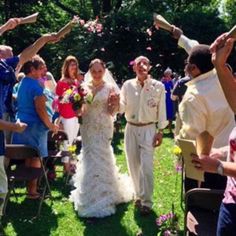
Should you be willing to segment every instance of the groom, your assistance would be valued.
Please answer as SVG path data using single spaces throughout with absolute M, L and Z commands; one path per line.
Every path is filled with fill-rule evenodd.
M 136 78 L 127 81 L 122 85 L 119 113 L 125 113 L 127 124 L 125 130 L 125 149 L 129 172 L 133 182 L 134 186 L 136 200 L 134 205 L 139 208 L 141 215 L 147 215 L 150 213 L 152 205 L 153 183 L 153 162 L 154 148 L 161 145 L 162 142 L 163 130 L 167 124 L 166 118 L 165 95 L 165 90 L 162 83 L 152 78 L 149 74 L 150 66 L 150 62 L 148 58 L 143 56 L 140 56 L 135 59 L 134 70 L 136 74 Z M 156 131 L 156 124 L 158 121 L 158 131 Z

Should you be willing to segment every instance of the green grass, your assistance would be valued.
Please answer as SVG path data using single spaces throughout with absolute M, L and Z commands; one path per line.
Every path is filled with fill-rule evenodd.
M 180 207 L 180 189 L 181 175 L 176 173 L 174 166 L 174 157 L 171 151 L 173 146 L 173 139 L 165 137 L 162 145 L 155 153 L 154 166 L 154 184 L 155 186 L 153 200 L 154 198 L 153 213 L 147 217 L 140 217 L 139 213 L 134 208 L 133 203 L 119 205 L 115 215 L 100 220 L 95 224 L 89 224 L 84 220 L 78 217 L 71 204 L 68 200 L 70 189 L 64 183 L 60 175 L 52 185 L 53 203 L 48 199 L 43 205 L 40 219 L 32 220 L 32 216 L 36 213 L 38 205 L 35 201 L 26 200 L 24 196 L 20 196 L 17 201 L 12 196 L 7 209 L 7 216 L 4 217 L 3 224 L 6 235 L 12 236 L 16 235 L 21 236 L 26 236 L 30 235 L 39 236 L 48 236 L 46 235 L 58 236 L 132 236 L 137 234 L 137 232 L 142 231 L 144 236 L 156 236 L 159 231 L 154 221 L 158 215 L 170 212 L 174 202 L 175 206 L 175 210 L 179 217 L 180 228 L 183 229 L 183 213 Z M 128 171 L 123 150 L 123 134 L 115 136 L 113 144 L 117 159 L 117 163 L 121 168 L 122 172 Z M 21 192 L 25 190 L 17 190 Z

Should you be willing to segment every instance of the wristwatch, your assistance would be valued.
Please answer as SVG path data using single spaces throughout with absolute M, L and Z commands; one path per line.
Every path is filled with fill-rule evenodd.
M 224 170 L 223 165 L 221 161 L 220 160 L 217 168 L 217 172 L 219 175 L 223 175 L 224 174 Z

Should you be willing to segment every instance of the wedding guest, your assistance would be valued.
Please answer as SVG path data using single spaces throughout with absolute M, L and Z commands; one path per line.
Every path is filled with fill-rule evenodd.
M 177 81 L 174 87 L 171 95 L 171 99 L 176 102 L 177 102 L 176 109 L 176 119 L 174 135 L 176 138 L 179 134 L 179 132 L 182 126 L 182 125 L 179 114 L 179 106 L 187 89 L 186 82 L 187 84 L 190 80 L 190 78 L 189 76 L 185 76 Z
M 77 112 L 73 109 L 72 103 L 63 103 L 59 101 L 63 98 L 64 93 L 73 86 L 77 86 L 82 82 L 83 78 L 83 77 L 80 73 L 78 60 L 73 56 L 68 56 L 65 60 L 63 64 L 61 74 L 61 78 L 58 82 L 56 88 L 56 94 L 59 98 L 58 110 L 64 129 L 68 136 L 68 145 L 72 145 L 74 139 L 78 136 L 79 126 L 78 120 L 78 116 Z M 64 165 L 64 172 L 70 173 L 70 157 L 68 156 L 63 159 Z
M 24 64 L 22 69 L 26 76 L 22 81 L 19 87 L 17 95 L 17 111 L 16 118 L 28 125 L 24 132 L 20 134 L 14 133 L 13 138 L 13 143 L 18 144 L 24 144 L 32 146 L 36 148 L 39 151 L 41 159 L 48 156 L 47 143 L 47 137 L 48 129 L 56 133 L 58 130 L 58 126 L 54 125 L 51 121 L 46 109 L 46 97 L 44 94 L 44 89 L 40 83 L 39 84 L 39 79 L 45 75 L 46 65 L 44 61 L 40 56 L 36 55 L 29 61 Z M 38 199 L 40 195 L 37 190 L 37 179 L 29 181 L 27 189 L 27 197 L 31 199 Z M 26 166 L 38 168 L 41 166 L 40 162 L 38 158 L 26 159 Z
M 169 123 L 168 125 L 169 131 L 171 134 L 172 132 L 172 122 L 174 119 L 174 105 L 172 100 L 171 99 L 171 93 L 173 89 L 172 75 L 172 71 L 169 67 L 164 71 L 164 75 L 161 81 L 164 84 L 166 93 L 166 107 L 167 119 Z
M 185 139 L 195 140 L 198 136 L 204 132 L 207 132 L 214 140 L 213 147 L 215 148 L 227 145 L 228 137 L 235 123 L 233 113 L 227 102 L 214 67 L 211 61 L 211 54 L 208 45 L 200 44 L 196 41 L 188 39 L 179 28 L 175 27 L 173 29 L 173 35 L 178 41 L 179 46 L 183 47 L 189 54 L 186 62 L 185 71 L 187 72 L 191 79 L 187 84 L 187 90 L 181 103 L 179 108 L 179 112 L 182 123 L 182 127 L 179 136 Z M 225 188 L 225 178 L 219 176 L 214 174 L 205 173 L 205 182 L 200 186 L 220 189 Z M 186 178 L 186 190 L 193 188 L 198 186 L 197 181 Z
M 0 154 L 0 222 L 3 213 L 3 209 L 5 198 L 7 194 L 8 191 L 7 178 L 5 171 L 4 164 L 4 155 Z M 1 119 L 0 120 L 0 131 L 1 131 L 0 135 L 1 139 L 3 138 L 2 135 L 2 131 L 21 132 L 23 132 L 27 126 L 26 124 L 19 121 L 18 121 L 15 123 L 5 121 Z M 0 144 L 0 149 L 2 153 L 4 149 L 5 148 L 1 145 L 3 144 Z
M 44 87 L 51 91 L 51 92 L 55 94 L 55 90 L 56 90 L 57 83 L 54 78 L 53 74 L 51 72 L 47 71 L 46 74 L 43 79 Z
M 153 162 L 154 148 L 161 145 L 162 141 L 163 131 L 167 124 L 166 118 L 165 97 L 165 89 L 162 83 L 152 78 L 149 74 L 150 66 L 150 62 L 148 58 L 143 56 L 139 56 L 135 60 L 134 70 L 136 74 L 136 78 L 128 80 L 123 85 L 121 90 L 120 113 L 124 112 L 127 123 L 125 130 L 125 151 L 130 175 L 134 184 L 136 199 L 135 204 L 140 210 L 141 215 L 147 215 L 150 213 L 152 205 L 153 183 Z M 156 124 L 158 121 L 158 131 L 156 131 Z
M 210 156 L 202 155 L 199 157 L 193 155 L 193 162 L 195 163 L 195 167 L 200 170 L 205 171 L 212 173 L 217 173 L 220 175 L 228 176 L 227 180 L 227 184 L 224 195 L 224 198 L 221 205 L 219 215 L 217 229 L 217 236 L 234 236 L 236 231 L 236 128 L 234 128 L 229 136 L 229 140 L 228 147 L 224 147 L 217 149 L 213 149 Z M 223 34 L 215 40 L 211 47 L 212 53 L 212 59 L 214 64 L 222 87 L 226 98 L 232 110 L 236 113 L 236 81 L 233 74 L 227 66 L 226 63 L 234 44 L 235 39 L 228 39 L 225 44 L 224 41 L 227 34 Z
M 53 76 L 50 72 L 47 71 L 47 67 L 45 67 L 45 69 L 44 74 L 42 71 L 42 76 L 39 80 L 39 82 L 44 89 L 44 95 L 46 99 L 46 104 L 45 102 L 47 112 L 51 122 L 55 123 L 56 125 L 56 122 L 54 122 L 58 117 L 59 115 L 55 108 L 53 104 L 55 99 L 55 94 L 56 82 Z M 49 155 L 46 160 L 46 166 L 48 170 L 47 175 L 49 180 L 52 181 L 56 178 L 56 176 L 55 165 L 52 157 L 51 159 Z
M 8 89 L 12 87 L 15 82 L 15 70 L 17 66 L 25 62 L 34 55 L 48 42 L 58 41 L 57 39 L 53 34 L 48 34 L 41 37 L 33 44 L 28 47 L 22 51 L 22 53 L 18 56 L 13 57 L 12 48 L 8 46 L 4 45 L 0 45 L 0 120 L 2 120 L 3 115 L 5 108 L 5 104 L 6 96 L 8 93 Z M 3 163 L 4 159 L 5 149 L 5 139 L 4 134 L 2 130 L 0 130 L 0 178 L 1 186 L 3 186 L 1 190 L 1 194 L 2 202 L 4 202 L 5 197 L 7 193 L 7 178 L 5 172 Z M 15 28 L 11 27 L 9 28 Z

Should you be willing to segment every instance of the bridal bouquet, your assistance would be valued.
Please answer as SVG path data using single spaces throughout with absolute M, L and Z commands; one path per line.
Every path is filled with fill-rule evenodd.
M 80 85 L 76 86 L 71 86 L 70 89 L 66 90 L 63 94 L 60 100 L 60 103 L 65 103 L 63 104 L 69 103 L 73 104 L 72 105 L 73 110 L 77 112 L 82 108 L 82 105 L 87 103 L 90 104 L 92 103 L 93 97 L 92 93 L 90 91 L 86 90 Z

